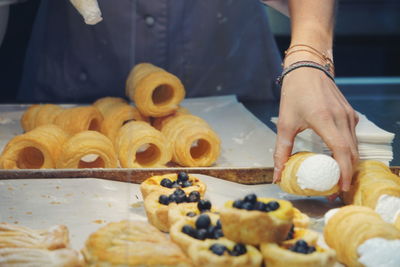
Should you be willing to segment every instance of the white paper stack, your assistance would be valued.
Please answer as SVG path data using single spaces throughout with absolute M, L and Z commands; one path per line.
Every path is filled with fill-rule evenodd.
M 356 134 L 358 142 L 358 147 L 360 159 L 368 159 L 381 161 L 388 165 L 393 158 L 392 142 L 395 136 L 395 134 L 382 129 L 369 120 L 366 116 L 358 112 L 359 118 L 359 122 L 356 127 Z M 310 151 L 318 153 L 331 154 L 330 150 L 318 135 L 312 129 L 307 129 L 296 136 L 293 152 L 302 151 Z M 270 120 L 275 123 L 277 122 L 277 118 L 275 117 Z

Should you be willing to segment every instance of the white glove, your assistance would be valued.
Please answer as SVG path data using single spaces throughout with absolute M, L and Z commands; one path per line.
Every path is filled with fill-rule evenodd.
M 86 24 L 93 25 L 97 24 L 98 22 L 102 21 L 102 15 L 97 0 L 70 0 L 70 1 L 73 5 L 83 17 Z

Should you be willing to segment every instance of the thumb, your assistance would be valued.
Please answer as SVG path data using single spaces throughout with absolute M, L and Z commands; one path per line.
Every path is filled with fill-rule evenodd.
M 292 128 L 283 126 L 278 124 L 277 136 L 274 157 L 274 168 L 273 183 L 274 183 L 280 180 L 283 169 L 285 164 L 289 158 L 292 152 L 294 141 L 296 135 L 296 131 Z

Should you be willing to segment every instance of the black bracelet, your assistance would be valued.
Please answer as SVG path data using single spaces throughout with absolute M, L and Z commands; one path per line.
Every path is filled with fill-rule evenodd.
M 330 67 L 328 66 L 324 66 L 318 63 L 311 61 L 299 61 L 292 64 L 288 67 L 284 69 L 281 75 L 277 78 L 276 83 L 281 86 L 284 78 L 287 74 L 294 70 L 302 67 L 306 67 L 318 69 L 325 73 L 330 79 L 334 81 L 334 77 L 332 73 L 330 71 Z

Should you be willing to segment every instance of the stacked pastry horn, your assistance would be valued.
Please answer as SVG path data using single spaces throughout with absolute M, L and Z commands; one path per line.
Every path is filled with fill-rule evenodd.
M 187 110 L 179 106 L 185 95 L 184 87 L 177 77 L 160 68 L 147 63 L 143 63 L 135 66 L 127 78 L 126 89 L 127 95 L 136 103 L 136 107 L 129 105 L 125 99 L 114 97 L 105 97 L 97 100 L 93 105 L 69 108 L 63 108 L 54 104 L 34 105 L 28 108 L 21 118 L 21 125 L 26 133 L 12 139 L 4 150 L 0 159 L 0 168 L 106 168 L 114 168 L 118 166 L 118 160 L 121 167 L 126 168 L 149 167 L 162 167 L 172 160 L 182 166 L 196 167 L 201 166 L 209 166 L 215 163 L 220 153 L 220 141 L 217 135 L 203 119 L 190 114 Z M 154 128 L 149 122 L 154 121 Z

